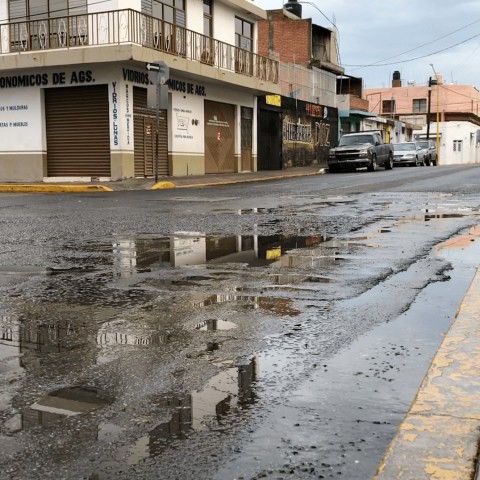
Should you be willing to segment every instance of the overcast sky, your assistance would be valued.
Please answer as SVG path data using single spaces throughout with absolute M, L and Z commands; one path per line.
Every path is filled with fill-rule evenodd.
M 433 73 L 430 63 L 434 65 L 436 71 L 442 74 L 445 82 L 454 82 L 460 84 L 471 84 L 480 90 L 480 0 L 403 0 L 395 1 L 373 0 L 315 0 L 314 2 L 331 21 L 335 15 L 337 27 L 340 33 L 340 49 L 341 61 L 347 74 L 362 77 L 367 88 L 391 85 L 392 72 L 399 69 L 403 80 L 414 80 L 419 84 L 424 84 Z M 303 4 L 303 18 L 313 18 L 314 23 L 328 27 L 329 23 L 313 6 Z M 265 9 L 279 9 L 283 4 L 281 0 L 258 0 L 258 5 Z M 475 35 L 479 36 L 448 50 L 417 60 L 401 63 L 399 62 L 431 54 L 464 41 Z M 348 65 L 369 65 L 381 61 L 392 65 L 361 68 Z M 442 39 L 439 38 L 471 24 L 472 25 Z M 420 48 L 416 48 L 430 42 L 434 42 Z M 388 60 L 382 60 L 395 56 Z

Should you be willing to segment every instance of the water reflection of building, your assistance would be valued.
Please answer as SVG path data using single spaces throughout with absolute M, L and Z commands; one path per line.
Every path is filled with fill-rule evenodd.
M 254 357 L 249 364 L 226 369 L 210 379 L 203 389 L 183 397 L 174 397 L 169 400 L 167 405 L 173 409 L 174 413 L 169 422 L 162 423 L 150 432 L 149 447 L 149 456 L 160 455 L 168 444 L 169 440 L 173 437 L 177 440 L 185 437 L 189 430 L 193 429 L 198 431 L 218 429 L 221 424 L 222 419 L 226 414 L 243 409 L 257 401 L 253 384 L 258 377 L 258 358 Z
M 167 237 L 154 238 L 146 236 L 143 238 L 139 236 L 133 239 L 120 239 L 113 244 L 113 252 L 114 264 L 122 276 L 127 276 L 154 267 L 160 268 L 207 264 L 228 263 L 245 263 L 251 266 L 269 265 L 285 254 L 288 250 L 309 248 L 324 243 L 327 239 L 320 236 L 290 236 L 280 235 L 268 236 L 246 235 L 231 236 L 213 235 L 206 236 L 197 232 L 178 232 Z
M 468 233 L 458 236 L 457 236 L 442 243 L 436 247 L 436 253 L 438 254 L 445 250 L 462 249 L 468 248 L 470 246 L 480 237 L 480 226 L 470 228 Z
M 259 310 L 266 310 L 279 315 L 297 316 L 300 312 L 293 308 L 293 300 L 283 298 L 275 297 L 251 296 L 226 293 L 210 295 L 197 294 L 193 293 L 192 296 L 194 301 L 193 305 L 197 308 L 207 307 L 207 306 L 235 301 L 246 302 L 252 309 Z M 218 328 L 218 322 L 215 320 L 209 320 L 205 323 L 207 326 L 206 330 L 210 330 L 227 329 L 225 328 Z M 198 327 L 203 327 L 204 323 Z

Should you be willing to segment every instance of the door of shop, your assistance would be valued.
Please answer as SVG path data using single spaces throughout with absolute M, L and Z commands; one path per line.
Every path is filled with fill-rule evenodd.
M 252 157 L 252 131 L 253 109 L 246 107 L 241 107 L 241 167 L 242 171 L 251 171 L 252 167 L 251 165 Z
M 282 170 L 282 128 L 280 114 L 279 112 L 264 110 L 258 110 L 258 154 L 257 158 L 258 164 L 258 170 Z
M 156 112 L 147 108 L 147 89 L 134 86 L 133 93 L 134 133 L 134 171 L 135 177 L 142 177 L 153 176 L 155 172 L 154 157 L 155 159 L 155 138 Z M 168 141 L 167 118 L 165 110 L 161 110 L 160 113 L 158 143 L 158 171 L 159 175 L 164 176 L 169 175 L 168 162 Z
M 229 173 L 234 172 L 235 157 L 234 148 L 234 133 L 235 107 L 231 105 L 209 101 L 205 101 L 205 173 Z
M 47 176 L 62 176 L 111 177 L 108 88 L 107 84 L 98 86 L 72 87 L 45 89 L 46 134 L 47 144 Z

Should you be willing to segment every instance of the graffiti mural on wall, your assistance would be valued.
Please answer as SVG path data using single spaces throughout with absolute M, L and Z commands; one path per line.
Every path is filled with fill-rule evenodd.
M 338 126 L 338 109 L 306 102 L 287 97 L 281 97 L 280 105 L 267 103 L 265 97 L 260 97 L 258 117 L 259 133 L 262 140 L 259 144 L 259 169 L 273 169 L 312 165 L 326 165 L 329 149 L 337 142 Z

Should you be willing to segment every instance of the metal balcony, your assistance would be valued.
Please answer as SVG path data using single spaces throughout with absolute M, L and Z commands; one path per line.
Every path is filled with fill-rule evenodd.
M 187 29 L 144 14 L 132 9 L 112 11 L 8 23 L 0 25 L 0 55 L 26 52 L 86 48 L 94 46 L 134 44 L 222 69 L 278 84 L 278 62 Z

